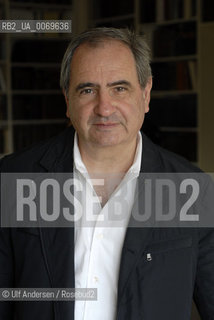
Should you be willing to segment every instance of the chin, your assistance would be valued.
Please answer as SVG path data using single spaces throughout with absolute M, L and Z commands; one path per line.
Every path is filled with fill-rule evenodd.
M 94 141 L 93 141 L 97 146 L 104 147 L 111 147 L 119 145 L 122 141 L 119 139 L 115 139 L 114 137 L 110 139 L 109 138 L 107 139 L 94 139 Z

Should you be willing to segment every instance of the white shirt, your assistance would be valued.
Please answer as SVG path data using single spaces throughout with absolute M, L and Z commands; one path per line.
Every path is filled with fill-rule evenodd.
M 97 288 L 97 301 L 85 301 L 75 300 L 75 320 L 114 320 L 116 315 L 117 293 L 117 288 L 121 255 L 126 230 L 129 220 L 134 200 L 135 191 L 137 178 L 140 172 L 142 149 L 142 138 L 139 132 L 135 157 L 132 165 L 121 182 L 102 209 L 99 199 L 94 190 L 92 182 L 89 178 L 87 170 L 82 160 L 78 146 L 77 135 L 75 135 L 74 144 L 74 177 L 80 184 L 80 188 L 82 188 L 82 192 L 74 191 L 74 196 L 82 205 L 83 218 L 75 223 L 75 288 Z M 109 213 L 121 214 L 123 218 L 118 224 L 109 217 Z M 86 227 L 86 220 L 94 220 L 90 227 Z M 104 220 L 104 222 L 99 222 L 99 220 Z

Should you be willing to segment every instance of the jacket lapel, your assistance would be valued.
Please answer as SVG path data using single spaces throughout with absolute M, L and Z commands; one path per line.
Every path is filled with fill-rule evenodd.
M 71 227 L 56 227 L 40 228 L 40 233 L 43 253 L 52 288 L 75 288 L 74 267 L 74 229 L 72 225 Z M 67 173 L 69 174 L 73 172 L 73 146 L 74 132 L 71 128 L 67 128 L 58 138 L 45 154 L 41 160 L 40 165 L 46 172 L 55 173 Z M 55 318 L 57 319 L 62 317 L 59 314 L 63 315 L 63 319 L 68 320 L 66 319 L 72 320 L 74 317 L 74 302 L 54 302 Z
M 119 314 L 122 299 L 125 290 L 131 278 L 132 273 L 135 269 L 136 264 L 144 252 L 146 247 L 150 241 L 152 234 L 153 229 L 148 227 L 128 227 L 125 238 L 124 245 L 122 251 L 121 261 L 119 274 L 118 289 L 118 306 L 117 311 Z M 143 134 L 143 143 L 141 167 L 141 172 L 146 173 L 152 173 L 163 172 L 163 168 L 162 161 L 159 155 L 159 153 L 155 145 Z M 136 226 L 136 222 L 132 224 L 133 214 L 131 217 L 129 225 Z M 138 198 L 139 204 L 142 202 L 142 198 L 139 193 L 137 196 Z M 133 212 L 136 210 L 136 201 L 131 212 Z
M 51 286 L 54 288 L 75 288 L 74 267 L 74 228 L 40 228 L 41 235 L 41 239 L 46 266 L 48 271 L 51 282 Z M 64 302 L 54 302 L 55 319 L 61 319 L 63 314 L 63 319 L 68 320 L 72 320 L 74 317 L 74 301 Z

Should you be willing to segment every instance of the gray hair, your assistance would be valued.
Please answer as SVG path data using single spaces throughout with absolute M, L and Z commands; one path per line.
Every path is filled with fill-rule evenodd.
M 106 41 L 114 39 L 120 41 L 129 47 L 132 52 L 135 59 L 137 72 L 138 76 L 139 82 L 142 88 L 146 88 L 145 87 L 148 81 L 151 76 L 150 57 L 150 49 L 143 36 L 136 35 L 134 32 L 128 29 L 124 29 L 110 28 L 103 27 L 101 28 L 94 28 L 90 30 L 84 32 L 74 37 L 69 44 L 67 49 L 64 55 L 61 66 L 60 81 L 60 86 L 67 95 L 68 93 L 70 78 L 70 67 L 73 55 L 75 51 L 81 44 L 86 43 L 91 46 L 96 46 Z

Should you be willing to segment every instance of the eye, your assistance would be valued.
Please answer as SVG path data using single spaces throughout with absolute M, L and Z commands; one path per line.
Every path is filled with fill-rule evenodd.
M 89 88 L 87 88 L 80 91 L 81 96 L 82 95 L 93 94 L 94 93 L 93 89 Z
M 126 87 L 118 86 L 120 87 L 115 87 L 115 91 L 118 92 L 122 92 L 127 91 L 127 88 Z

